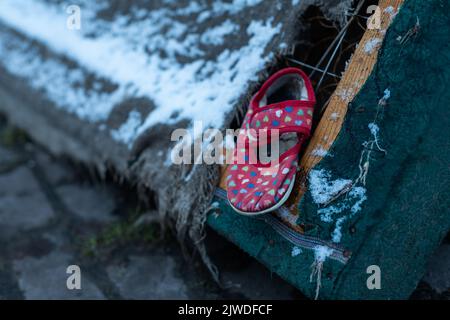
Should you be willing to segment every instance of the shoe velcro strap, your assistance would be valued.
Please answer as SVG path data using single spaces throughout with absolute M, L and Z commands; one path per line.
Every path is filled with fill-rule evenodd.
M 249 123 L 249 128 L 258 130 L 263 129 L 277 129 L 284 131 L 287 129 L 292 132 L 309 133 L 311 129 L 313 112 L 313 102 L 309 101 L 293 100 L 289 100 L 257 108 L 251 116 Z

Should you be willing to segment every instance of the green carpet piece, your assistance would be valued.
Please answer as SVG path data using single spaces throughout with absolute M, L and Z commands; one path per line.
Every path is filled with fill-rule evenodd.
M 342 129 L 328 154 L 314 169 L 309 178 L 310 187 L 319 187 L 306 193 L 300 204 L 301 215 L 298 222 L 313 226 L 305 235 L 340 244 L 348 251 L 350 258 L 346 264 L 329 258 L 323 262 L 319 299 L 405 299 L 409 297 L 424 273 L 428 259 L 450 229 L 450 146 L 448 140 L 450 133 L 450 92 L 448 88 L 450 75 L 450 50 L 448 41 L 450 25 L 450 2 L 443 0 L 406 0 L 388 30 L 374 70 L 362 89 L 351 103 Z M 208 223 L 214 229 L 301 290 L 306 295 L 314 299 L 316 287 L 316 277 L 310 281 L 311 267 L 315 259 L 315 250 L 297 247 L 263 221 L 240 216 L 233 211 L 224 200 L 217 198 L 220 213 L 208 216 Z M 323 182 L 330 187 L 342 182 L 353 182 L 352 190 L 325 204 L 318 204 L 318 195 L 328 190 L 319 190 Z M 367 268 L 372 265 L 379 266 L 381 273 L 381 289 L 367 289 Z M 370 152 L 370 158 L 365 184 L 360 179 L 360 159 Z M 419 22 L 420 26 L 417 33 L 408 39 L 404 37 Z

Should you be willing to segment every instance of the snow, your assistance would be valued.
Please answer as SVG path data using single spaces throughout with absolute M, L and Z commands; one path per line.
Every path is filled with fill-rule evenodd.
M 56 59 L 44 59 L 37 47 L 33 46 L 32 43 L 25 43 L 7 34 L 3 34 L 0 38 L 0 56 L 3 61 L 8 61 L 3 65 L 7 71 L 27 80 L 29 86 L 44 93 L 58 107 L 63 107 L 69 112 L 76 114 L 79 118 L 91 121 L 105 120 L 115 104 L 119 103 L 123 98 L 125 94 L 125 88 L 119 88 L 109 92 L 101 89 L 108 86 L 106 82 L 100 78 L 91 78 L 92 83 L 90 87 L 86 87 L 87 80 L 91 75 L 84 70 L 76 68 L 70 68 Z
M 388 13 L 392 15 L 395 11 L 395 10 L 393 6 L 389 6 L 385 8 L 384 12 Z
M 211 206 L 213 208 L 219 208 L 220 206 L 219 202 L 216 201 L 212 203 Z
M 214 2 L 213 6 L 213 10 L 212 12 L 216 15 L 221 15 L 226 13 L 231 14 L 235 14 L 247 7 L 253 7 L 257 5 L 263 1 L 264 0 L 233 0 L 232 2 L 216 1 Z
M 184 7 L 185 8 L 180 8 L 176 10 L 178 15 L 189 15 L 195 13 L 196 13 L 202 10 L 202 7 L 196 2 L 195 1 L 191 1 L 188 6 Z
M 376 138 L 378 136 L 379 128 L 377 124 L 372 122 L 368 124 L 368 127 L 372 135 Z
M 314 248 L 315 257 L 315 261 L 318 262 L 324 262 L 326 259 L 327 258 L 333 254 L 334 250 L 326 246 L 321 246 L 319 245 Z
M 384 11 L 384 12 L 389 14 L 391 17 L 391 19 L 395 17 L 397 14 L 398 13 L 393 6 L 388 6 Z
M 315 203 L 320 204 L 324 204 L 326 203 L 347 186 L 352 183 L 352 180 L 346 179 L 339 179 L 331 180 L 331 174 L 327 171 L 323 169 L 318 170 L 314 169 L 309 172 L 309 189 L 311 193 L 313 199 Z
M 346 195 L 336 199 L 325 208 L 320 208 L 316 211 L 322 223 L 335 224 L 335 227 L 331 235 L 333 242 L 337 243 L 341 242 L 342 234 L 341 230 L 344 222 L 353 217 L 362 210 L 362 204 L 367 200 L 366 189 L 360 186 L 354 186 L 345 194 Z M 352 184 L 352 180 L 346 179 L 331 179 L 331 173 L 323 169 L 312 169 L 309 175 L 309 188 L 314 202 L 320 205 L 326 204 L 343 190 Z
M 349 193 L 349 197 L 358 200 L 352 205 L 351 210 L 352 216 L 361 211 L 361 209 L 362 203 L 366 201 L 367 199 L 366 193 L 366 189 L 363 187 L 353 187 L 351 191 Z
M 231 2 L 215 1 L 211 9 L 201 2 L 191 2 L 187 7 L 174 10 L 162 8 L 151 11 L 133 10 L 126 17 L 118 14 L 109 22 L 97 18 L 97 12 L 108 6 L 107 1 L 79 1 L 83 22 L 81 31 L 67 30 L 66 25 L 67 14 L 62 6 L 36 0 L 2 0 L 0 4 L 0 22 L 45 45 L 57 55 L 43 56 L 36 47 L 27 46 L 24 41 L 10 45 L 12 39 L 0 38 L 0 58 L 7 71 L 22 78 L 35 89 L 44 92 L 51 102 L 83 119 L 96 123 L 107 119 L 116 104 L 131 96 L 145 97 L 154 102 L 156 108 L 139 122 L 136 117 L 128 118 L 120 129 L 111 131 L 112 136 L 129 146 L 141 133 L 159 123 L 173 124 L 185 119 L 201 121 L 204 127 L 220 128 L 223 124 L 224 116 L 231 111 L 238 99 L 246 90 L 250 80 L 256 80 L 256 76 L 272 56 L 264 54 L 268 44 L 281 30 L 281 24 L 274 25 L 272 19 L 252 21 L 246 30 L 239 30 L 237 25 L 228 20 L 210 28 L 208 32 L 200 34 L 190 24 L 173 20 L 179 15 L 199 14 L 210 11 L 210 18 L 225 13 L 230 16 L 238 13 L 245 8 L 259 4 L 262 0 L 235 0 Z M 225 37 L 238 34 L 245 34 L 249 38 L 245 45 L 236 49 L 225 49 L 216 57 L 211 58 L 207 49 L 224 43 Z M 63 55 L 80 66 L 70 69 L 59 57 Z M 83 84 L 93 77 L 99 82 L 96 87 L 86 89 Z M 103 89 L 106 80 L 111 90 Z M 189 62 L 179 63 L 180 56 Z
M 140 113 L 136 110 L 132 110 L 129 114 L 128 118 L 126 122 L 122 124 L 120 128 L 116 130 L 112 130 L 111 133 L 112 137 L 117 141 L 122 142 L 127 145 L 130 150 L 132 147 L 133 138 L 135 137 L 137 129 L 138 129 L 142 122 L 142 117 Z
M 389 90 L 388 88 L 384 90 L 384 94 L 383 98 L 385 101 L 389 100 L 391 96 L 391 93 L 390 88 Z
M 339 113 L 335 112 L 333 112 L 332 114 L 331 112 L 330 119 L 332 121 L 336 121 L 340 118 Z
M 328 153 L 329 152 L 322 147 L 323 146 L 319 146 L 315 148 L 311 153 L 312 156 L 323 157 L 325 157 Z
M 293 257 L 297 256 L 302 253 L 302 249 L 298 247 L 295 246 L 292 248 L 291 255 Z
M 333 232 L 332 233 L 332 240 L 334 243 L 338 243 L 341 241 L 342 235 L 342 230 L 341 230 L 343 222 L 344 222 L 346 218 L 344 217 L 340 217 L 342 218 L 337 219 L 335 228 Z
M 284 42 L 283 42 L 279 44 L 279 48 L 283 50 L 288 48 L 288 45 Z
M 343 204 L 338 204 L 336 205 L 329 206 L 326 208 L 322 208 L 317 211 L 320 217 L 321 221 L 325 222 L 326 223 L 333 223 L 333 215 L 339 214 L 345 210 L 347 207 Z
M 321 208 L 317 211 L 320 217 L 321 221 L 328 223 L 332 223 L 334 221 L 333 216 L 340 215 L 350 209 L 349 216 L 352 217 L 360 211 L 361 211 L 362 205 L 367 199 L 366 193 L 366 189 L 362 187 L 356 187 L 354 186 L 343 199 L 325 208 Z
M 343 101 L 350 102 L 350 101 L 353 97 L 355 89 L 353 88 L 344 88 L 346 89 L 342 89 L 335 94 L 343 100 Z
M 239 30 L 239 25 L 236 24 L 231 22 L 230 20 L 227 20 L 220 25 L 216 27 L 210 29 L 203 33 L 201 37 L 201 42 L 205 44 L 216 45 L 222 45 L 224 42 L 224 37 L 234 32 Z
M 370 54 L 373 52 L 382 41 L 381 39 L 377 38 L 373 38 L 366 42 L 364 49 L 365 53 Z
M 331 235 L 333 243 L 340 243 L 342 238 L 342 226 L 344 222 L 348 219 L 352 217 L 360 211 L 361 211 L 361 206 L 363 202 L 367 200 L 366 193 L 366 189 L 362 187 L 355 187 L 349 192 L 348 197 L 351 199 L 356 199 L 356 203 L 355 201 L 352 206 L 351 204 L 350 210 L 351 214 L 349 215 L 343 216 L 336 219 L 335 227 Z M 348 203 L 347 205 L 341 206 L 341 210 L 335 210 L 334 214 L 342 212 L 349 207 Z
M 293 214 L 288 210 L 278 210 L 277 212 L 276 210 L 276 215 L 280 217 L 282 220 L 286 221 L 290 224 L 294 226 L 297 225 L 298 216 L 294 214 Z
M 368 124 L 368 127 L 374 139 L 373 141 L 379 150 L 382 151 L 387 152 L 379 146 L 379 132 L 380 130 L 377 124 L 373 122 Z M 364 142 L 363 145 L 369 145 L 370 142 Z
M 215 2 L 214 0 L 213 5 L 211 10 L 201 12 L 197 18 L 197 22 L 199 23 L 203 22 L 208 19 L 218 16 L 225 15 L 233 15 L 238 13 L 246 8 L 253 7 L 261 3 L 264 0 L 234 0 L 231 2 L 225 2 L 220 0 Z

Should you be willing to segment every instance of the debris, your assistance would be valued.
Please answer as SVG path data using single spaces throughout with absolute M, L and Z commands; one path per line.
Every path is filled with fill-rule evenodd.
M 416 17 L 416 23 L 413 27 L 408 30 L 404 36 L 397 39 L 403 47 L 411 38 L 417 36 L 420 31 L 421 27 L 420 24 L 419 17 Z
M 321 284 L 321 278 L 323 267 L 323 263 L 325 262 L 326 258 L 333 254 L 334 250 L 328 247 L 324 246 L 318 246 L 314 247 L 315 259 L 311 267 L 310 282 L 313 282 L 313 279 L 316 275 L 316 287 L 315 300 L 317 300 L 320 292 Z
M 359 183 L 366 184 L 366 180 L 370 165 L 371 156 L 372 152 L 377 151 L 382 153 L 387 154 L 387 151 L 380 146 L 379 141 L 379 133 L 380 129 L 377 123 L 380 113 L 386 105 L 391 96 L 391 92 L 388 88 L 384 90 L 384 95 L 378 102 L 377 110 L 374 121 L 368 124 L 368 127 L 374 139 L 364 142 L 363 145 L 364 149 L 361 153 L 359 164 L 360 173 L 358 177 L 355 182 L 355 184 Z

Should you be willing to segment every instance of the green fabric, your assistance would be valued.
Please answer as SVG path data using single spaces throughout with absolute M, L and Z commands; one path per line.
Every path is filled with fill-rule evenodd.
M 379 144 L 387 153 L 373 151 L 365 187 L 361 183 L 356 186 L 365 188 L 366 200 L 361 203 L 361 210 L 352 215 L 351 208 L 358 200 L 346 194 L 327 206 L 347 207 L 331 217 L 332 222 L 324 222 L 317 210 L 322 209 L 313 200 L 311 193 L 307 192 L 300 204 L 301 216 L 298 222 L 316 226 L 307 232 L 324 240 L 330 240 L 336 227 L 336 222 L 341 216 L 347 219 L 341 224 L 342 237 L 340 244 L 352 252 L 352 256 L 347 265 L 327 259 L 324 264 L 320 298 L 349 299 L 403 299 L 409 296 L 424 273 L 427 260 L 450 228 L 450 169 L 450 150 L 448 140 L 450 132 L 450 91 L 447 87 L 450 82 L 450 51 L 448 39 L 450 24 L 450 3 L 444 0 L 410 0 L 405 2 L 395 20 L 388 31 L 375 68 L 362 90 L 350 105 L 342 130 L 326 157 L 314 169 L 329 172 L 331 181 L 338 178 L 355 180 L 360 172 L 358 166 L 364 142 L 374 139 L 368 125 L 374 121 L 377 109 L 383 110 L 377 121 L 379 129 Z M 314 296 L 315 283 L 309 283 L 310 267 L 314 259 L 313 253 L 307 250 L 295 257 L 291 257 L 292 245 L 280 237 L 266 224 L 235 215 L 224 203 L 221 215 L 208 217 L 210 225 L 300 289 L 310 297 Z M 368 290 L 366 283 L 368 276 L 366 270 L 369 265 L 378 265 L 381 269 L 381 290 Z M 421 24 L 418 34 L 402 44 L 399 40 L 416 24 L 417 18 Z M 379 108 L 379 100 L 383 97 L 385 89 L 389 89 L 391 94 L 386 106 Z M 277 239 L 271 247 L 267 245 L 268 239 Z
M 226 202 L 216 199 L 220 204 L 219 211 L 220 215 L 211 214 L 208 219 L 209 225 L 220 233 L 225 237 L 239 246 L 245 251 L 266 265 L 271 271 L 275 272 L 283 278 L 297 287 L 301 289 L 304 294 L 310 297 L 315 297 L 316 282 L 310 282 L 311 265 L 314 260 L 314 255 L 313 251 L 299 248 L 301 252 L 293 256 L 292 252 L 295 246 L 284 239 L 263 221 L 241 216 L 234 212 Z M 329 259 L 324 267 L 322 281 L 321 298 L 323 292 L 331 292 L 332 288 L 334 284 L 331 277 L 339 272 L 342 267 L 341 263 Z

